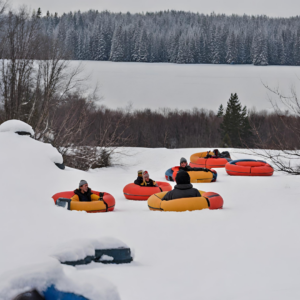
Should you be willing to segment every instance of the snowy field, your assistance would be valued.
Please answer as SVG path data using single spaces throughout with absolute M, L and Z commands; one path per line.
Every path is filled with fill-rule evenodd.
M 218 180 L 214 183 L 193 184 L 200 190 L 218 192 L 224 198 L 224 210 L 206 210 L 180 213 L 149 211 L 147 202 L 127 201 L 122 192 L 124 186 L 136 177 L 137 170 L 142 168 L 148 170 L 151 178 L 163 181 L 165 170 L 178 164 L 181 156 L 188 158 L 192 154 L 205 149 L 159 149 L 125 148 L 118 157 L 118 166 L 84 172 L 69 168 L 60 171 L 53 163 L 57 158 L 55 149 L 50 150 L 50 146 L 11 132 L 0 132 L 0 175 L 2 187 L 0 217 L 0 300 L 9 300 L 17 293 L 36 284 L 42 286 L 58 278 L 66 278 L 60 282 L 61 288 L 83 294 L 93 300 L 107 299 L 138 300 L 183 300 L 236 300 L 295 300 L 300 298 L 299 278 L 300 274 L 300 241 L 298 237 L 300 224 L 299 178 L 275 172 L 273 177 L 232 177 L 227 175 L 224 169 L 218 169 Z M 129 245 L 135 252 L 134 262 L 126 265 L 104 265 L 95 263 L 79 267 L 61 266 L 51 255 L 65 243 L 79 243 L 79 239 L 96 239 L 107 236 L 117 238 Z M 65 210 L 54 205 L 51 196 L 57 192 L 76 189 L 81 179 L 86 179 L 93 189 L 111 193 L 116 199 L 115 211 L 109 213 L 93 214 Z M 225 149 L 231 152 L 233 159 L 252 157 L 241 153 L 234 149 Z
M 158 108 L 168 107 L 173 109 L 177 108 L 184 110 L 191 109 L 195 107 L 216 111 L 221 104 L 226 105 L 231 93 L 237 93 L 242 104 L 250 108 L 254 107 L 258 110 L 265 109 L 272 112 L 272 107 L 268 99 L 269 93 L 262 83 L 274 88 L 278 87 L 286 94 L 290 89 L 291 85 L 295 86 L 297 91 L 300 92 L 300 68 L 292 66 L 271 66 L 233 65 L 184 65 L 161 63 L 122 63 L 91 61 L 83 61 L 84 74 L 90 75 L 89 84 L 95 86 L 98 82 L 100 94 L 103 98 L 102 104 L 111 108 L 124 107 L 131 103 L 134 109 L 150 108 L 154 110 Z M 71 62 L 75 66 L 79 62 Z

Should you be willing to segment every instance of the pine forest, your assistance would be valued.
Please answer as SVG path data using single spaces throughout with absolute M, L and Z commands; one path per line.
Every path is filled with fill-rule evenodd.
M 232 15 L 230 16 L 213 14 L 207 15 L 189 12 L 169 11 L 140 14 L 101 12 L 91 10 L 87 12 L 77 12 L 60 15 L 47 13 L 42 19 L 43 29 L 47 35 L 61 40 L 69 51 L 71 60 L 88 60 L 136 62 L 167 62 L 185 64 L 243 64 L 266 65 L 300 65 L 300 17 L 282 18 L 272 18 L 265 16 Z

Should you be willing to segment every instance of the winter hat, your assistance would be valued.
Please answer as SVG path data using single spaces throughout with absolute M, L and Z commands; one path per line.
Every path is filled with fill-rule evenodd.
M 82 185 L 87 184 L 87 181 L 83 180 L 81 180 L 79 184 L 79 187 L 84 186 Z
M 180 160 L 180 165 L 182 162 L 186 162 L 187 164 L 187 162 L 186 158 L 182 157 Z
M 177 174 L 175 179 L 177 184 L 190 184 L 190 177 L 188 173 L 184 171 L 179 171 Z
M 143 172 L 143 176 L 149 176 L 149 174 L 146 170 Z
M 138 170 L 138 177 L 142 177 L 143 173 L 143 170 Z

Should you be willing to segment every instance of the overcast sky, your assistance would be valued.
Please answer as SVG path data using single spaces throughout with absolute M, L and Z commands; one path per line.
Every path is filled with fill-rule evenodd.
M 248 14 L 252 15 L 263 14 L 275 17 L 286 17 L 300 15 L 300 0 L 246 0 L 162 0 L 91 0 L 10 0 L 13 7 L 24 4 L 28 5 L 33 9 L 37 9 L 39 6 L 42 10 L 43 14 L 48 10 L 52 13 L 57 12 L 61 14 L 64 12 L 75 11 L 79 10 L 84 11 L 91 9 L 96 9 L 100 11 L 105 10 L 109 10 L 115 12 L 141 12 L 167 10 L 180 10 L 205 13 L 208 14 L 212 12 L 230 14 Z

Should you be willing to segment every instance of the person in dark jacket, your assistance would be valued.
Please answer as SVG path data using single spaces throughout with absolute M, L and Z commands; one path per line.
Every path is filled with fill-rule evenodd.
M 156 182 L 153 180 L 149 178 L 149 173 L 146 171 L 145 170 L 142 174 L 142 180 L 138 178 L 134 183 L 139 185 L 142 186 L 149 187 L 158 186 Z
M 210 169 L 204 168 L 193 168 L 188 165 L 187 161 L 183 156 L 180 160 L 180 168 L 179 168 L 180 170 L 188 172 L 189 171 L 197 171 L 212 172 Z
M 92 193 L 90 187 L 89 189 L 88 184 L 85 180 L 81 180 L 79 184 L 79 189 L 76 189 L 74 192 L 75 195 L 70 199 L 73 201 L 79 201 L 83 202 L 98 201 L 99 199 L 101 200 L 99 196 L 95 194 Z
M 143 170 L 138 170 L 138 176 L 136 180 L 135 179 L 134 184 L 140 185 L 143 181 Z
M 192 187 L 194 186 L 190 183 L 190 177 L 188 173 L 184 171 L 179 171 L 177 174 L 175 179 L 177 184 L 172 191 L 170 191 L 161 199 L 166 201 L 170 200 L 182 198 L 201 197 L 201 196 L 200 192 L 196 189 Z

